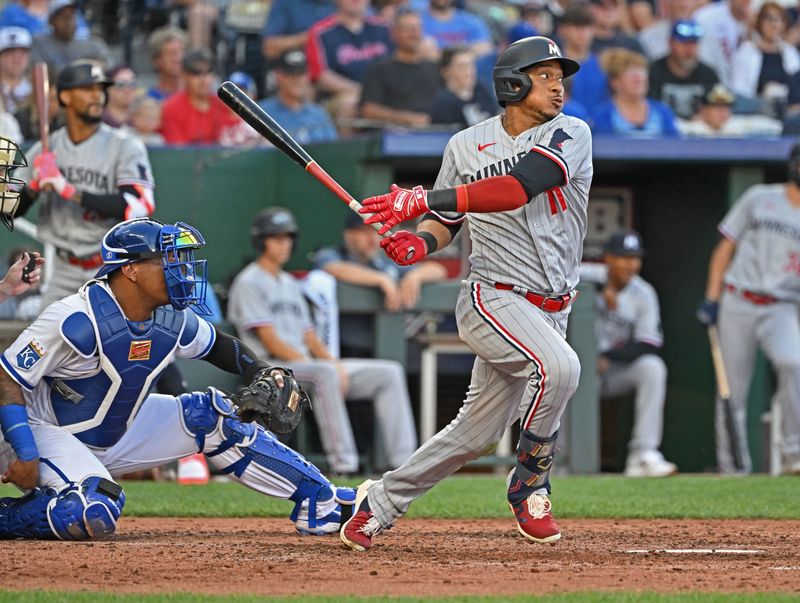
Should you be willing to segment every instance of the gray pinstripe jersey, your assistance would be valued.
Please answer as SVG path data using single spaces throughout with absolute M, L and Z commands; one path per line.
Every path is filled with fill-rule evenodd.
M 592 143 L 589 127 L 580 119 L 560 114 L 555 119 L 526 131 L 513 139 L 505 130 L 498 115 L 454 135 L 448 143 L 434 189 L 446 188 L 492 176 L 507 174 L 520 158 L 531 151 L 542 153 L 557 162 L 567 174 L 567 184 L 534 197 L 528 204 L 514 211 L 466 214 L 472 243 L 470 280 L 507 283 L 540 293 L 566 293 L 575 287 L 579 278 L 579 267 L 587 224 L 587 205 L 593 170 L 591 161 Z M 440 218 L 451 222 L 465 219 L 462 214 L 441 214 Z
M 66 179 L 80 191 L 101 194 L 117 193 L 120 185 L 141 185 L 149 190 L 154 187 L 151 168 L 146 149 L 141 141 L 101 123 L 97 132 L 88 139 L 78 144 L 72 143 L 64 127 L 56 131 L 50 136 L 50 150 L 55 154 L 57 165 Z M 63 200 L 56 193 L 43 193 L 39 200 L 38 231 L 41 240 L 67 250 L 78 256 L 85 256 L 97 253 L 102 239 L 106 232 L 120 220 L 100 215 L 70 201 Z M 30 166 L 41 151 L 41 144 L 37 142 L 26 155 Z M 20 177 L 27 182 L 32 178 L 32 166 L 21 171 Z M 145 215 L 144 211 L 130 216 Z
M 800 302 L 800 208 L 794 206 L 787 200 L 785 185 L 780 184 L 753 186 L 745 192 L 719 225 L 720 232 L 736 244 L 736 252 L 725 276 L 725 282 L 742 289 L 773 296 L 786 301 Z

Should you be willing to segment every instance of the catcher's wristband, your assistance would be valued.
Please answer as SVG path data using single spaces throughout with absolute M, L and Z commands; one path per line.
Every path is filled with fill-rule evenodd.
M 0 425 L 4 438 L 12 447 L 18 459 L 22 461 L 31 461 L 39 458 L 39 453 L 28 420 L 26 407 L 20 404 L 0 405 Z

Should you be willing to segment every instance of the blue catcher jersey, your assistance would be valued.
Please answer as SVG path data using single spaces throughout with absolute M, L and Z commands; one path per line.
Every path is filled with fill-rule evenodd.
M 199 359 L 208 353 L 216 339 L 213 326 L 190 310 L 177 311 L 167 305 L 158 309 L 146 324 L 134 324 L 127 321 L 105 280 L 88 282 L 79 292 L 49 306 L 0 357 L 0 362 L 8 374 L 22 387 L 31 421 L 59 425 L 89 446 L 103 448 L 111 446 L 122 437 L 153 384 L 174 356 Z

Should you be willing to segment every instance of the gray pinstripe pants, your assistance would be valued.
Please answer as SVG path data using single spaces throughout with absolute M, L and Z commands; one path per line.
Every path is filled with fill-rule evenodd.
M 578 384 L 580 369 L 578 357 L 565 340 L 568 311 L 555 314 L 545 313 L 512 291 L 498 291 L 490 285 L 466 281 L 462 285 L 456 309 L 460 337 L 476 354 L 470 385 L 460 412 L 451 423 L 425 443 L 398 469 L 388 472 L 369 488 L 370 507 L 381 525 L 387 527 L 406 512 L 411 502 L 470 461 L 487 453 L 495 446 L 509 425 L 520 419 L 524 428 L 541 437 L 551 436 L 557 431 L 562 413 Z

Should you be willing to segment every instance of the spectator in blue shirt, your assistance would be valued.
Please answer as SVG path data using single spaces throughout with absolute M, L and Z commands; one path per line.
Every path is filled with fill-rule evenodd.
M 53 2 L 48 0 L 17 0 L 7 4 L 0 13 L 0 27 L 17 26 L 28 30 L 31 36 L 35 36 L 48 33 L 49 28 L 48 19 Z M 78 12 L 75 39 L 84 40 L 89 37 L 89 28 L 82 14 Z M 60 4 L 78 5 L 78 2 L 68 2 Z
M 600 134 L 633 137 L 679 137 L 673 111 L 663 103 L 647 98 L 648 88 L 648 69 L 647 60 L 644 55 L 622 48 L 607 49 L 602 58 L 602 64 L 608 76 L 612 94 L 612 100 L 598 108 L 594 116 L 594 134 Z
M 576 4 L 566 10 L 559 22 L 558 31 L 563 55 L 570 57 L 579 62 L 581 67 L 578 72 L 567 80 L 571 88 L 571 99 L 588 109 L 592 110 L 611 99 L 606 75 L 601 67 L 598 56 L 592 50 L 594 18 L 589 8 L 581 4 Z
M 330 99 L 326 105 L 337 119 L 351 119 L 356 116 L 358 104 L 367 70 L 377 60 L 390 54 L 393 48 L 388 27 L 380 20 L 368 15 L 369 0 L 337 0 L 337 13 L 318 22 L 309 30 L 306 51 L 310 77 L 319 92 Z
M 262 32 L 262 51 L 267 60 L 275 60 L 289 50 L 304 47 L 307 40 L 307 32 L 314 23 L 332 15 L 335 11 L 335 4 L 333 0 L 273 0 L 269 13 Z
M 459 9 L 455 8 L 455 0 L 430 0 L 428 10 L 422 13 L 424 35 L 435 40 L 439 50 L 454 46 L 461 46 L 469 48 L 475 56 L 479 79 L 488 85 L 491 84 L 492 71 L 495 61 L 495 49 L 489 29 L 483 20 L 475 15 Z
M 330 117 L 322 107 L 309 101 L 311 90 L 305 55 L 301 49 L 287 51 L 280 59 L 276 67 L 277 92 L 273 97 L 260 101 L 259 105 L 267 111 L 293 138 L 301 144 L 334 140 L 338 135 Z

